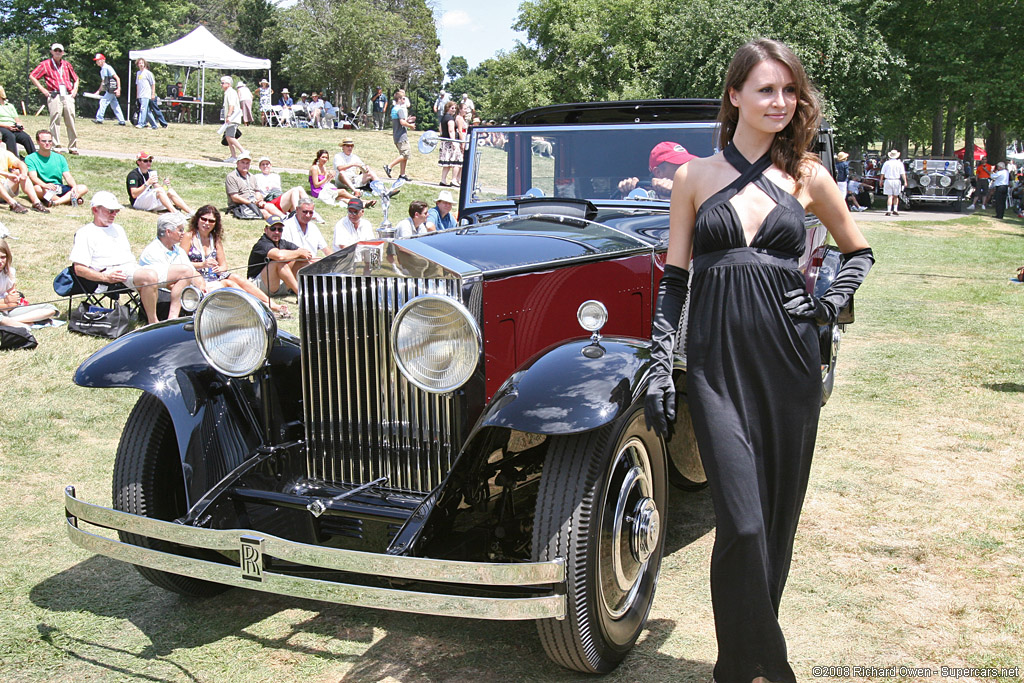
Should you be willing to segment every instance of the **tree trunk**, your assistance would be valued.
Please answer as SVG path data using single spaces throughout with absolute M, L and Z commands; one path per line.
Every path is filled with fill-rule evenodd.
M 974 163 L 974 120 L 968 116 L 965 121 L 965 152 L 964 157 L 965 167 L 969 175 L 973 175 Z
M 948 108 L 945 129 L 944 142 L 942 156 L 946 158 L 953 158 L 955 149 L 955 137 L 958 118 L 957 114 L 958 108 L 956 104 L 950 103 Z
M 933 114 L 932 125 L 931 148 L 931 156 L 940 156 L 943 141 L 943 126 L 944 116 L 942 106 L 937 106 Z
M 988 125 L 990 133 L 986 140 L 986 151 L 988 159 L 988 163 L 993 164 L 1006 160 L 1006 156 L 1005 131 L 1001 123 L 991 122 Z

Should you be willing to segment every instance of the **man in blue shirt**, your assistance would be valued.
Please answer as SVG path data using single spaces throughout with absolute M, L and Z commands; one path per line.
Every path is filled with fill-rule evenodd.
M 455 217 L 450 213 L 453 205 L 453 198 L 451 192 L 446 190 L 440 192 L 435 202 L 435 207 L 429 210 L 427 218 L 427 222 L 428 230 L 443 230 L 456 227 Z
M 94 56 L 94 61 L 100 69 L 100 86 L 94 94 L 101 96 L 94 122 L 102 125 L 108 106 L 113 112 L 120 126 L 125 126 L 126 122 L 118 101 L 121 91 L 120 79 L 112 67 L 107 63 L 104 54 L 98 53 Z

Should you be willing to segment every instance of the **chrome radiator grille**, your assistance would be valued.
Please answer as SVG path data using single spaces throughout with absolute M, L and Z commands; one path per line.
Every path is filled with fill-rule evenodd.
M 337 484 L 362 484 L 386 475 L 389 489 L 426 493 L 435 487 L 447 473 L 458 451 L 452 435 L 456 434 L 457 407 L 454 398 L 426 392 L 409 383 L 398 370 L 391 351 L 390 328 L 397 313 L 407 301 L 421 294 L 445 294 L 460 300 L 460 280 L 318 275 L 302 277 L 301 325 L 305 426 L 308 449 L 307 466 L 309 477 Z

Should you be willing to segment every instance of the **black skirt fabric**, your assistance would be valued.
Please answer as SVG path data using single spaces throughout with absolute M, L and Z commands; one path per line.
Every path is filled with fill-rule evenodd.
M 820 355 L 815 322 L 790 317 L 783 307 L 784 292 L 804 287 L 804 277 L 796 267 L 805 247 L 804 211 L 798 200 L 762 175 L 771 164 L 767 156 L 750 165 L 730 144 L 724 156 L 742 175 L 734 182 L 708 199 L 696 215 L 691 298 L 686 341 L 687 389 L 695 433 L 708 479 L 716 516 L 716 535 L 711 563 L 711 588 L 719 652 L 713 678 L 719 683 L 748 683 L 759 675 L 774 681 L 795 681 L 777 615 L 790 564 L 793 541 L 806 488 L 815 440 L 821 400 Z M 749 246 L 732 199 L 751 182 L 776 203 L 764 218 Z

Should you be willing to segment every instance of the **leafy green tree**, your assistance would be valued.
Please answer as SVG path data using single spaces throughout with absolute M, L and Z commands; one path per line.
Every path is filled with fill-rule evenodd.
M 451 57 L 448 62 L 446 73 L 447 78 L 451 81 L 455 81 L 466 75 L 470 71 L 468 63 L 465 57 L 455 55 Z

